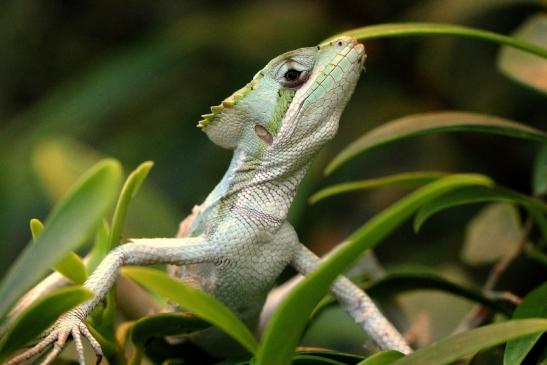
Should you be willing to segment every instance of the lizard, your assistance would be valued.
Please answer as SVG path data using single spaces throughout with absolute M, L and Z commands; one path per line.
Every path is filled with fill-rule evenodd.
M 86 326 L 85 319 L 110 290 L 122 265 L 169 264 L 171 274 L 184 281 L 193 283 L 225 304 L 250 327 L 256 326 L 262 306 L 278 275 L 289 265 L 305 276 L 320 264 L 320 259 L 301 243 L 295 229 L 285 220 L 297 189 L 315 155 L 336 134 L 342 113 L 352 94 L 363 70 L 366 56 L 364 45 L 352 38 L 344 36 L 319 46 L 296 49 L 274 58 L 243 87 L 211 109 L 198 124 L 213 143 L 233 151 L 233 157 L 223 178 L 207 197 L 182 224 L 177 238 L 146 238 L 134 239 L 113 249 L 93 272 L 83 286 L 95 293 L 92 298 L 60 316 L 37 344 L 8 361 L 5 365 L 14 365 L 50 349 L 42 364 L 49 364 L 59 355 L 70 337 L 74 340 L 80 364 L 85 364 L 82 339 L 86 338 L 94 350 L 99 361 L 102 357 L 101 347 Z M 393 349 L 406 354 L 412 351 L 398 331 L 382 314 L 367 294 L 345 277 L 340 276 L 331 287 L 331 292 L 350 316 L 381 349 Z M 215 335 L 208 335 L 204 342 L 198 336 L 191 340 L 205 348 Z

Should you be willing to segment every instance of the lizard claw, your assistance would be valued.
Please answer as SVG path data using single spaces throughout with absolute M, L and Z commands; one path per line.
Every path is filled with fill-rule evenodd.
M 58 319 L 54 325 L 47 331 L 44 338 L 31 348 L 25 351 L 8 361 L 5 365 L 16 365 L 42 353 L 53 343 L 53 346 L 51 350 L 43 360 L 40 365 L 49 365 L 61 352 L 65 346 L 70 335 L 75 343 L 78 356 L 79 365 L 85 365 L 84 350 L 82 340 L 82 335 L 88 340 L 95 352 L 97 357 L 97 365 L 101 362 L 103 355 L 100 345 L 92 335 L 82 320 L 78 317 L 77 313 L 69 312 Z

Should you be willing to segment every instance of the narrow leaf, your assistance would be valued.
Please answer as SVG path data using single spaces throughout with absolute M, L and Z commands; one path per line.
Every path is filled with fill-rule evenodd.
M 293 365 L 323 365 L 321 364 L 328 365 L 347 365 L 341 362 L 331 359 L 318 356 L 303 354 L 296 354 L 290 363 Z
M 494 203 L 486 206 L 479 211 L 471 220 L 468 224 L 465 231 L 465 237 L 461 254 L 462 260 L 467 263 L 473 265 L 488 264 L 498 260 L 516 248 L 523 237 L 524 233 L 520 220 L 519 213 L 514 205 L 503 203 Z
M 424 272 L 403 272 L 399 273 L 389 273 L 380 279 L 370 283 L 356 284 L 375 300 L 387 299 L 400 294 L 412 291 L 421 290 L 437 290 L 455 295 L 483 305 L 499 313 L 510 316 L 511 312 L 493 300 L 485 296 L 479 289 L 452 282 L 442 277 L 432 273 Z M 322 300 L 314 310 L 311 317 L 315 317 L 323 310 L 337 303 L 333 296 L 329 295 Z
M 517 122 L 493 116 L 469 112 L 447 111 L 416 114 L 400 118 L 386 123 L 366 133 L 340 152 L 326 168 L 325 173 L 329 174 L 356 156 L 374 148 L 403 139 L 423 135 L 442 132 L 474 132 L 495 134 L 524 139 L 543 143 L 547 143 L 547 134 L 539 130 Z
M 142 358 L 147 342 L 154 337 L 160 337 L 182 335 L 201 330 L 210 326 L 210 324 L 192 313 L 188 312 L 173 312 L 169 313 L 162 313 L 155 315 L 146 317 L 139 320 L 134 323 L 131 329 L 131 340 L 135 348 L 129 364 L 141 364 Z
M 43 229 L 43 223 L 38 219 L 35 218 L 31 219 L 29 224 L 31 232 L 32 238 L 34 240 L 36 240 L 38 236 L 39 236 Z
M 361 41 L 371 39 L 398 37 L 419 36 L 440 36 L 444 35 L 451 36 L 471 37 L 509 46 L 534 54 L 547 59 L 547 49 L 520 39 L 515 38 L 488 31 L 463 26 L 447 24 L 427 23 L 391 23 L 387 24 L 374 25 L 350 30 L 333 36 L 322 42 L 325 43 L 334 39 L 340 36 L 350 36 Z
M 440 365 L 449 363 L 465 356 L 521 336 L 543 331 L 547 331 L 547 320 L 541 319 L 526 319 L 522 320 L 514 320 L 482 327 L 461 333 L 445 338 L 427 346 L 394 362 L 393 365 Z
M 162 313 L 142 318 L 134 323 L 131 330 L 131 339 L 134 345 L 140 346 L 144 346 L 149 339 L 153 337 L 161 337 L 186 334 L 210 327 L 210 324 L 199 317 L 190 312 L 171 312 L 169 313 Z
M 356 364 L 361 361 L 364 357 L 353 354 L 336 351 L 323 349 L 315 349 L 313 350 L 299 350 L 296 354 L 296 356 L 301 355 L 310 355 L 329 359 L 341 362 L 345 364 Z
M 101 225 L 100 224 L 95 235 L 95 239 L 92 247 L 88 255 L 88 270 L 92 273 L 95 269 L 108 253 L 109 251 L 109 241 L 108 241 L 110 229 L 108 223 L 104 219 Z
M 126 217 L 129 204 L 135 196 L 147 175 L 153 166 L 153 162 L 149 161 L 141 164 L 129 175 L 123 187 L 117 203 L 113 217 L 109 238 L 109 247 L 112 248 L 119 244 L 121 233 Z
M 104 160 L 87 172 L 67 196 L 56 207 L 46 221 L 44 229 L 34 244 L 28 245 L 4 278 L 0 285 L 0 318 L 2 318 L 19 297 L 34 285 L 48 270 L 52 266 L 70 251 L 80 246 L 93 232 L 102 218 L 113 204 L 118 191 L 121 178 L 121 168 L 118 162 L 113 160 Z
M 442 277 L 432 273 L 389 273 L 384 277 L 374 282 L 366 288 L 367 293 L 373 297 L 379 299 L 392 296 L 401 293 L 416 290 L 437 290 L 456 295 L 486 306 L 497 312 L 509 315 L 510 313 L 493 300 L 484 296 L 481 290 L 452 282 Z
M 358 364 L 356 365 L 388 365 L 405 356 L 401 353 L 393 350 L 388 350 L 390 351 L 385 351 L 377 353 L 367 358 Z
M 87 269 L 80 256 L 71 251 L 53 266 L 53 269 L 61 274 L 71 281 L 76 284 L 83 284 L 87 278 L 88 274 Z M 33 240 L 35 241 L 42 231 L 44 227 L 41 221 L 35 218 L 30 220 L 30 228 Z
M 255 338 L 243 322 L 232 312 L 224 305 L 208 294 L 198 289 L 193 288 L 169 276 L 165 273 L 151 268 L 135 267 L 122 268 L 122 273 L 126 275 L 144 287 L 158 294 L 171 300 L 181 306 L 191 311 L 207 321 L 221 329 L 245 347 L 249 351 L 254 354 L 258 346 Z
M 283 365 L 288 363 L 306 325 L 307 320 L 317 304 L 326 293 L 337 276 L 347 270 L 362 253 L 376 245 L 402 223 L 422 205 L 426 202 L 454 189 L 468 185 L 489 185 L 493 182 L 483 175 L 453 175 L 440 179 L 421 188 L 405 197 L 382 212 L 356 231 L 313 271 L 307 276 L 295 287 L 278 307 L 265 331 L 261 345 L 257 354 L 257 365 Z M 292 331 L 285 331 L 288 327 Z
M 520 304 L 513 313 L 513 319 L 536 318 L 547 318 L 547 281 L 545 283 L 528 293 Z M 520 365 L 528 353 L 539 339 L 542 333 L 536 333 L 519 338 L 508 342 L 504 354 L 504 365 Z
M 542 195 L 547 194 L 547 146 L 543 146 L 540 150 L 535 159 L 532 180 L 532 185 L 534 194 L 538 195 Z
M 26 344 L 51 326 L 60 315 L 89 299 L 93 296 L 93 293 L 86 289 L 81 287 L 69 287 L 56 290 L 46 295 L 27 308 L 12 324 L 0 341 L 0 362 L 4 361 L 9 355 Z
M 547 204 L 539 200 L 502 187 L 495 186 L 491 187 L 471 186 L 453 191 L 427 203 L 421 207 L 416 216 L 414 222 L 414 230 L 418 232 L 423 225 L 432 215 L 449 208 L 461 205 L 467 204 L 487 202 L 505 202 L 518 204 L 528 209 L 532 212 L 537 211 L 545 213 L 547 210 Z
M 415 187 L 419 187 L 448 175 L 447 173 L 439 172 L 409 172 L 377 178 L 351 182 L 337 184 L 323 189 L 313 195 L 309 199 L 309 203 L 314 204 L 321 200 L 332 196 L 351 192 L 392 186 Z
M 541 58 L 518 50 L 503 46 L 498 58 L 498 66 L 501 71 L 512 79 L 545 93 L 547 93 L 547 60 Z M 542 47 L 547 49 L 547 15 L 540 13 L 529 18 L 512 36 Z
M 86 267 L 81 257 L 76 253 L 71 251 L 59 261 L 55 264 L 53 268 L 71 281 L 76 284 L 83 284 L 86 280 L 88 276 L 88 272 Z

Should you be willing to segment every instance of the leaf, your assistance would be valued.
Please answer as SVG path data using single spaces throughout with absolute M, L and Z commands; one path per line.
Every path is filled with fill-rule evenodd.
M 109 243 L 108 241 L 110 228 L 106 220 L 103 220 L 102 224 L 100 224 L 95 235 L 95 239 L 91 249 L 88 255 L 88 268 L 90 272 L 93 272 L 95 269 L 108 253 L 109 251 Z
M 296 354 L 293 358 L 290 364 L 295 365 L 319 365 L 323 364 L 332 365 L 347 365 L 343 363 L 332 359 L 317 356 L 304 354 Z
M 126 217 L 129 204 L 135 196 L 140 188 L 144 180 L 153 166 L 153 162 L 148 161 L 139 165 L 128 177 L 123 187 L 113 215 L 112 224 L 108 241 L 109 243 L 109 247 L 112 248 L 119 244 L 122 228 Z
M 198 289 L 190 287 L 160 271 L 151 268 L 135 267 L 127 267 L 122 269 L 122 273 L 126 275 L 144 287 L 162 296 L 167 298 L 198 315 L 205 320 L 221 329 L 245 347 L 249 351 L 254 354 L 258 346 L 255 338 L 246 326 L 224 305 L 208 294 Z
M 505 74 L 514 80 L 536 89 L 547 94 L 547 60 L 541 58 L 524 52 L 507 47 L 502 47 L 498 59 L 498 68 Z M 542 13 L 530 17 L 523 25 L 521 25 L 513 35 L 513 37 L 524 40 L 532 44 L 547 48 L 547 16 Z
M 313 350 L 299 350 L 296 354 L 296 356 L 303 355 L 310 355 L 318 357 L 325 358 L 340 362 L 346 364 L 356 364 L 364 358 L 362 356 L 341 352 L 331 350 L 317 349 Z
M 46 221 L 44 229 L 34 244 L 28 245 L 7 273 L 0 285 L 0 318 L 2 318 L 17 299 L 35 283 L 57 262 L 69 251 L 78 248 L 92 234 L 102 218 L 113 204 L 118 191 L 121 178 L 121 168 L 118 161 L 107 159 L 97 164 L 85 174 L 68 195 L 54 209 Z
M 31 231 L 32 239 L 35 240 L 36 240 L 38 236 L 39 236 L 43 229 L 43 223 L 38 219 L 34 218 L 30 220 L 29 226 Z
M 359 154 L 389 143 L 412 137 L 442 132 L 475 132 L 495 134 L 524 139 L 543 143 L 547 143 L 547 134 L 539 130 L 514 121 L 483 114 L 453 111 L 414 114 L 396 119 L 381 125 L 363 135 L 340 152 L 326 168 L 325 174 L 329 174 Z
M 349 36 L 361 41 L 371 39 L 398 37 L 419 36 L 438 36 L 442 35 L 457 36 L 476 38 L 509 46 L 534 54 L 547 59 L 547 49 L 520 39 L 515 38 L 488 31 L 456 25 L 431 23 L 389 23 L 385 24 L 374 25 L 350 30 L 333 36 L 322 42 L 322 44 L 342 36 Z
M 518 212 L 513 205 L 501 203 L 487 205 L 472 218 L 466 229 L 464 242 L 461 255 L 463 260 L 468 263 L 473 265 L 477 265 L 495 262 L 518 245 L 523 236 L 523 231 Z
M 79 255 L 71 251 L 53 266 L 53 269 L 61 274 L 71 281 L 76 284 L 83 284 L 87 278 L 88 274 L 86 267 Z M 44 227 L 41 221 L 35 218 L 30 220 L 30 228 L 33 240 L 35 241 L 42 231 Z
M 465 356 L 502 343 L 515 338 L 533 333 L 547 330 L 547 320 L 541 319 L 526 319 L 522 320 L 514 320 L 482 327 L 447 337 L 425 347 L 394 362 L 393 365 L 439 365 L 449 363 Z
M 455 295 L 483 305 L 499 313 L 509 316 L 512 314 L 508 310 L 483 294 L 481 290 L 455 283 L 435 274 L 426 272 L 403 272 L 399 273 L 389 273 L 380 279 L 370 283 L 364 283 L 358 284 L 367 294 L 376 300 L 386 299 L 406 292 L 418 290 L 436 290 L 441 291 Z M 333 296 L 329 295 L 322 300 L 314 310 L 311 317 L 316 317 L 321 311 L 330 306 L 337 303 Z
M 131 339 L 134 345 L 144 346 L 151 337 L 161 337 L 186 334 L 210 327 L 210 324 L 199 317 L 190 312 L 171 312 L 167 313 L 162 313 L 142 318 L 134 323 L 131 330 Z
M 76 284 L 83 284 L 86 280 L 88 276 L 87 268 L 79 255 L 71 251 L 53 266 L 53 268 L 71 281 Z
M 135 348 L 129 364 L 140 364 L 144 353 L 144 349 L 148 341 L 154 337 L 161 337 L 179 335 L 185 334 L 201 330 L 211 326 L 209 323 L 189 312 L 173 312 L 169 313 L 162 313 L 146 317 L 139 320 L 134 323 L 131 329 L 131 340 Z
M 273 315 L 266 329 L 256 357 L 258 365 L 283 365 L 288 363 L 304 329 L 308 318 L 316 305 L 325 294 L 336 277 L 347 270 L 362 253 L 376 245 L 409 217 L 417 209 L 426 202 L 456 188 L 468 185 L 489 185 L 493 182 L 486 177 L 479 175 L 465 174 L 445 177 L 427 185 L 410 194 L 380 213 L 356 231 L 315 269 L 293 288 L 286 298 L 282 301 Z
M 0 362 L 4 361 L 9 355 L 26 344 L 44 331 L 55 322 L 60 315 L 89 299 L 93 296 L 93 293 L 86 289 L 81 287 L 70 287 L 55 290 L 41 298 L 27 308 L 12 324 L 9 329 L 0 341 Z
M 422 272 L 423 273 L 389 273 L 384 277 L 374 282 L 366 288 L 367 293 L 373 297 L 379 299 L 392 296 L 401 293 L 416 290 L 426 290 L 428 289 L 437 290 L 456 295 L 486 306 L 497 312 L 509 315 L 510 313 L 495 301 L 489 298 L 485 297 L 480 289 L 470 287 L 455 283 L 435 274 Z
M 449 208 L 465 204 L 488 202 L 500 202 L 515 203 L 521 205 L 529 210 L 533 213 L 536 211 L 541 212 L 547 212 L 547 205 L 538 199 L 532 198 L 505 188 L 495 186 L 486 188 L 477 186 L 475 187 L 466 187 L 453 191 L 433 200 L 422 206 L 416 215 L 414 222 L 414 227 L 415 231 L 419 231 L 425 222 L 434 214 Z
M 388 365 L 405 356 L 401 353 L 396 351 L 390 350 L 389 351 L 385 351 L 377 353 L 365 359 L 357 365 Z
M 34 171 L 47 195 L 53 202 L 60 199 L 71 185 L 76 181 L 79 176 L 91 166 L 104 157 L 101 153 L 79 141 L 66 137 L 48 137 L 33 148 L 33 154 L 32 159 Z M 155 190 L 153 186 L 147 185 L 138 190 L 138 198 L 131 201 L 133 208 L 131 214 L 127 216 L 125 225 L 128 231 L 136 232 L 141 236 L 148 236 L 172 232 L 173 228 L 177 226 L 180 220 L 172 205 L 171 201 L 165 198 L 161 192 Z M 150 211 L 154 211 L 154 219 L 150 219 Z
M 533 191 L 535 195 L 543 195 L 547 193 L 547 146 L 543 146 L 540 150 L 536 157 L 534 164 L 532 182 Z
M 86 324 L 89 330 L 92 335 L 99 343 L 104 354 L 107 359 L 109 364 L 116 365 L 126 365 L 126 360 L 122 350 L 119 348 L 115 342 L 111 340 L 106 338 L 96 329 L 88 321 Z
M 437 172 L 409 172 L 377 178 L 338 184 L 325 188 L 316 193 L 309 198 L 309 203 L 314 204 L 321 200 L 331 196 L 351 192 L 391 186 L 417 187 L 421 186 L 448 175 L 447 173 Z
M 513 319 L 534 318 L 547 318 L 547 281 L 540 286 L 528 293 L 523 300 L 515 310 L 513 314 Z M 540 333 L 536 333 L 518 338 L 507 343 L 504 355 L 504 365 L 520 365 L 528 353 L 539 339 L 541 335 Z

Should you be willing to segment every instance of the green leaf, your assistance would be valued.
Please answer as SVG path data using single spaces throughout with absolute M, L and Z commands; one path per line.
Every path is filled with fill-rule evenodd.
M 547 318 L 547 281 L 540 286 L 528 293 L 514 312 L 513 319 L 536 318 Z M 521 363 L 537 341 L 538 341 L 542 333 L 536 333 L 519 338 L 508 342 L 504 354 L 504 365 L 517 365 Z
M 485 296 L 479 289 L 452 282 L 442 277 L 432 273 L 422 272 L 403 272 L 399 273 L 389 273 L 380 279 L 370 283 L 356 284 L 365 291 L 370 296 L 376 300 L 386 299 L 405 292 L 420 290 L 437 290 L 455 295 L 483 305 L 499 313 L 510 316 L 511 312 L 493 300 Z M 316 317 L 321 311 L 330 306 L 337 303 L 333 296 L 329 295 L 322 300 L 314 310 L 311 316 Z
M 540 150 L 536 157 L 534 164 L 533 174 L 532 181 L 532 185 L 534 194 L 539 195 L 543 195 L 547 193 L 547 146 L 543 146 Z
M 53 266 L 53 269 L 61 274 L 71 281 L 76 284 L 83 284 L 87 278 L 88 274 L 87 269 L 80 256 L 71 251 Z M 30 222 L 30 228 L 33 240 L 35 241 L 42 231 L 44 227 L 42 222 L 34 217 Z
M 346 365 L 345 363 L 337 361 L 332 359 L 326 358 L 319 356 L 310 355 L 306 354 L 296 354 L 293 358 L 290 364 L 295 365 L 319 365 L 323 364 L 332 365 Z
M 88 263 L 88 270 L 92 273 L 95 269 L 108 253 L 109 251 L 109 241 L 108 241 L 110 229 L 108 223 L 104 220 L 100 225 L 95 235 L 95 239 L 92 247 L 88 255 L 89 258 Z
M 390 23 L 386 24 L 374 25 L 350 30 L 333 36 L 322 42 L 323 44 L 340 36 L 349 36 L 357 39 L 361 41 L 372 39 L 415 36 L 443 36 L 441 35 L 468 37 L 480 39 L 513 47 L 542 57 L 547 59 L 547 49 L 520 39 L 515 38 L 488 31 L 456 25 L 431 23 Z
M 541 58 L 524 52 L 507 47 L 503 47 L 498 58 L 498 66 L 501 71 L 512 79 L 545 93 L 547 93 L 547 60 Z M 529 18 L 513 35 L 513 37 L 524 40 L 532 44 L 547 48 L 547 15 L 540 13 Z
M 547 134 L 537 129 L 510 120 L 483 114 L 453 111 L 423 113 L 411 115 L 390 121 L 366 133 L 341 151 L 326 168 L 325 173 L 329 174 L 356 156 L 377 147 L 400 140 L 412 137 L 442 132 L 475 132 L 495 134 L 547 143 Z
M 0 285 L 0 318 L 2 318 L 19 297 L 36 283 L 48 270 L 52 266 L 66 255 L 68 251 L 75 249 L 85 242 L 94 231 L 101 220 L 113 204 L 121 182 L 121 168 L 118 162 L 114 160 L 104 160 L 88 171 L 65 198 L 58 204 L 45 222 L 45 228 L 34 244 L 28 245 L 4 278 Z
M 532 198 L 505 188 L 496 186 L 488 187 L 473 186 L 467 187 L 453 191 L 429 202 L 420 208 L 414 220 L 414 227 L 415 231 L 419 231 L 422 226 L 430 217 L 436 213 L 449 208 L 461 205 L 467 204 L 487 202 L 499 202 L 516 203 L 526 208 L 532 212 L 536 211 L 543 212 L 547 212 L 547 204 L 538 199 Z
M 426 184 L 448 175 L 447 173 L 439 172 L 409 172 L 407 173 L 401 173 L 378 178 L 364 180 L 337 184 L 323 189 L 313 195 L 309 199 L 309 203 L 314 204 L 321 200 L 331 196 L 357 191 L 393 186 L 418 187 Z
M 151 268 L 135 267 L 127 267 L 122 269 L 122 273 L 126 275 L 144 287 L 158 294 L 171 300 L 181 306 L 191 311 L 207 321 L 221 329 L 245 347 L 249 351 L 254 354 L 258 346 L 255 338 L 243 322 L 240 321 L 233 312 L 224 305 L 208 294 L 198 289 L 193 288 L 169 276 L 165 273 Z
M 541 319 L 526 319 L 522 320 L 513 320 L 502 323 L 494 324 L 482 327 L 447 337 L 425 347 L 394 362 L 393 365 L 439 365 L 449 363 L 465 356 L 502 343 L 515 338 L 526 335 L 547 330 L 547 320 Z
M 171 312 L 167 313 L 162 313 L 142 318 L 134 323 L 131 330 L 131 340 L 135 346 L 144 346 L 149 339 L 153 337 L 161 337 L 186 334 L 207 328 L 211 326 L 210 324 L 194 314 L 190 312 Z
M 29 226 L 31 231 L 32 239 L 34 240 L 38 239 L 37 238 L 43 230 L 44 227 L 42 222 L 38 219 L 34 218 L 30 220 Z
M 328 290 L 331 284 L 338 275 L 346 271 L 362 253 L 376 245 L 402 223 L 422 205 L 428 201 L 456 188 L 468 185 L 491 185 L 492 181 L 485 176 L 468 174 L 447 176 L 429 184 L 408 195 L 376 216 L 356 231 L 330 255 L 311 273 L 292 289 L 289 294 L 278 307 L 265 331 L 262 342 L 257 354 L 257 365 L 283 365 L 288 363 L 297 344 L 308 319 L 314 308 Z
M 144 349 L 148 341 L 152 338 L 187 334 L 193 332 L 201 330 L 211 326 L 209 323 L 189 312 L 173 312 L 169 313 L 162 313 L 140 319 L 133 324 L 131 331 L 131 340 L 135 348 L 129 364 L 140 364 L 144 353 Z
M 111 340 L 106 338 L 91 324 L 88 321 L 86 324 L 89 330 L 92 335 L 99 343 L 103 352 L 105 356 L 108 360 L 109 364 L 116 365 L 126 365 L 126 360 L 122 350 L 118 346 L 115 342 Z
M 356 364 L 364 358 L 362 356 L 341 352 L 331 350 L 319 349 L 315 350 L 301 350 L 296 353 L 296 356 L 303 355 L 310 355 L 318 357 L 325 358 L 340 362 L 346 364 Z
M 396 351 L 390 350 L 389 351 L 385 351 L 377 353 L 367 358 L 358 364 L 356 365 L 388 365 L 405 356 L 401 353 Z
M 86 267 L 80 256 L 74 252 L 71 251 L 53 266 L 53 268 L 71 281 L 76 284 L 83 284 L 86 280 L 88 276 L 88 272 Z
M 2 362 L 12 353 L 26 344 L 51 326 L 60 315 L 89 299 L 93 296 L 93 293 L 86 289 L 81 287 L 70 287 L 55 290 L 41 298 L 28 307 L 12 324 L 0 341 L 0 362 Z
M 416 290 L 437 290 L 459 296 L 491 308 L 495 311 L 507 315 L 511 314 L 506 309 L 502 307 L 495 301 L 489 298 L 485 297 L 480 289 L 467 286 L 455 283 L 433 273 L 389 273 L 384 277 L 374 282 L 366 288 L 367 293 L 373 297 L 379 299 L 393 296 L 400 293 Z
M 471 220 L 466 228 L 464 242 L 461 255 L 463 261 L 469 264 L 474 265 L 486 264 L 494 262 L 500 259 L 509 252 L 515 249 L 522 239 L 524 234 L 519 215 L 516 207 L 510 204 L 502 203 L 494 203 L 486 206 L 479 211 Z
M 112 224 L 108 241 L 109 243 L 109 247 L 112 248 L 119 244 L 121 233 L 123 227 L 129 204 L 135 196 L 140 188 L 144 180 L 153 166 L 153 162 L 148 161 L 139 165 L 128 177 L 123 187 L 113 215 Z

